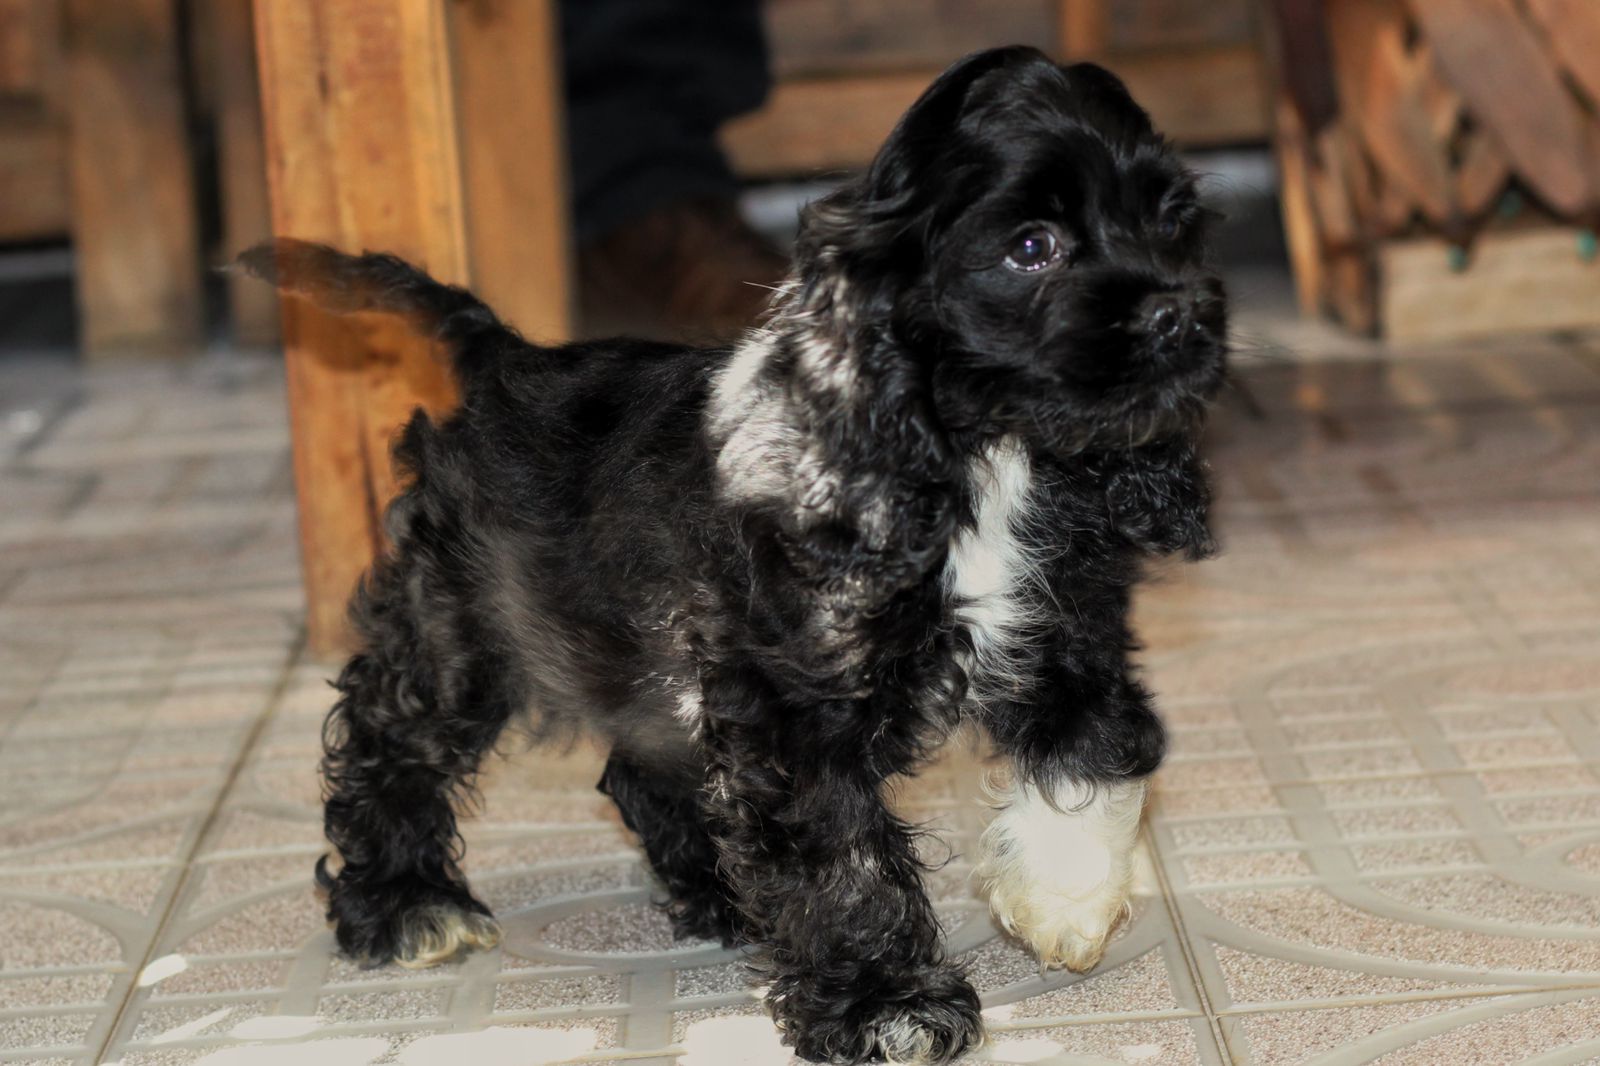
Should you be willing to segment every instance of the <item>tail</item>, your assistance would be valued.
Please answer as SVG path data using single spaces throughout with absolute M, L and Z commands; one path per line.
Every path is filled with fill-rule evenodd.
M 378 312 L 396 314 L 409 320 L 418 331 L 435 336 L 448 349 L 458 378 L 466 379 L 468 370 L 507 350 L 525 350 L 531 347 L 513 328 L 501 321 L 487 305 L 464 288 L 444 284 L 395 255 L 368 252 L 358 256 L 345 254 L 326 245 L 289 238 L 280 238 L 255 245 L 238 256 L 237 267 L 284 290 L 305 296 L 324 309 L 337 313 Z

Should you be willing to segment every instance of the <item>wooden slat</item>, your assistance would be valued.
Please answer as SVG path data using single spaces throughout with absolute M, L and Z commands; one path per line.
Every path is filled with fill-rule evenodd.
M 550 343 L 570 339 L 573 327 L 572 256 L 566 182 L 562 97 L 553 11 L 548 3 L 525 0 L 459 0 L 450 6 L 464 172 L 471 275 L 479 292 L 499 313 L 530 337 Z
M 1092 60 L 1102 58 L 1109 45 L 1111 31 L 1109 5 L 1113 0 L 1059 0 L 1057 55 L 1064 60 Z
M 1389 242 L 1380 250 L 1382 314 L 1386 336 L 1396 342 L 1455 339 L 1504 333 L 1600 327 L 1600 262 L 1582 260 L 1578 253 L 1578 232 L 1572 229 L 1552 228 L 1512 233 L 1485 232 L 1473 245 L 1467 269 L 1458 271 L 1450 265 L 1445 242 L 1435 239 Z
M 938 72 L 928 71 L 842 78 L 802 79 L 778 85 L 763 110 L 729 123 L 722 131 L 723 143 L 737 171 L 750 176 L 781 176 L 858 167 L 868 163 L 897 119 Z M 1110 64 L 1165 133 L 1185 145 L 1212 145 L 1264 139 L 1267 133 L 1266 100 L 1259 53 L 1250 46 L 1191 53 L 1147 53 Z
M 1003 44 L 1026 43 L 1049 49 L 1054 44 L 1056 0 L 861 0 L 782 0 L 763 5 L 773 72 L 778 80 L 822 75 L 876 73 L 941 67 L 972 51 Z
M 1461 146 L 1461 156 L 1456 175 L 1458 200 L 1464 213 L 1470 217 L 1476 217 L 1484 213 L 1494 205 L 1505 188 L 1511 175 L 1511 168 L 1503 152 L 1490 134 L 1482 130 L 1477 130 L 1468 136 Z
M 434 0 L 274 0 L 254 6 L 274 228 L 280 234 L 327 241 L 348 249 L 384 249 L 412 258 L 448 282 L 467 281 L 467 258 L 447 32 L 442 7 Z M 394 488 L 388 453 L 390 438 L 418 402 L 436 411 L 454 404 L 453 385 L 428 345 L 395 322 L 338 320 L 292 299 L 284 306 L 284 330 L 310 642 L 320 652 L 335 650 L 348 642 L 343 607 L 357 577 L 381 542 L 381 509 Z
M 49 95 L 48 83 L 52 73 L 52 53 L 56 47 L 55 0 L 0 0 L 0 97 L 34 101 Z
M 1330 0 L 1326 10 L 1330 40 L 1342 98 L 1344 124 L 1358 133 L 1366 148 L 1384 174 L 1388 185 L 1399 187 L 1417 209 L 1438 225 L 1448 225 L 1457 213 L 1450 164 L 1434 134 L 1435 117 L 1425 101 L 1438 95 L 1429 91 L 1428 73 L 1406 51 L 1404 10 L 1398 0 Z
M 1299 111 L 1285 93 L 1276 102 L 1274 149 L 1279 169 L 1281 194 L 1280 201 L 1287 247 L 1295 281 L 1297 298 L 1302 313 L 1315 314 L 1321 310 L 1324 282 L 1322 242 L 1311 197 L 1311 181 L 1308 173 L 1309 153 Z
M 1223 45 L 1249 44 L 1255 39 L 1253 0 L 1115 0 L 1107 7 L 1107 50 L 1112 53 L 1150 49 L 1208 48 Z
M 0 115 L 0 240 L 35 240 L 61 237 L 67 233 L 71 223 L 67 193 L 64 131 L 38 108 L 10 109 Z
M 271 215 L 250 0 L 208 0 L 212 47 L 207 51 L 211 61 L 222 219 L 222 254 L 226 260 L 271 234 Z M 228 278 L 228 302 L 234 342 L 255 347 L 275 344 L 280 336 L 278 299 L 269 287 L 237 273 Z
M 176 0 L 68 0 L 65 11 L 66 98 L 72 227 L 77 254 L 77 288 L 83 348 L 92 357 L 138 354 L 172 354 L 191 350 L 201 335 L 202 307 L 195 198 L 180 76 Z
M 1559 212 L 1576 216 L 1589 206 L 1595 193 L 1584 152 L 1584 118 L 1575 99 L 1567 92 L 1534 30 L 1509 0 L 1411 0 L 1410 9 L 1435 53 L 1441 71 L 1462 96 L 1474 117 L 1493 132 L 1513 161 L 1517 173 Z
M 1570 76 L 1583 87 L 1596 102 L 1600 102 L 1600 4 L 1592 0 L 1526 0 L 1526 7 L 1543 28 L 1552 50 Z

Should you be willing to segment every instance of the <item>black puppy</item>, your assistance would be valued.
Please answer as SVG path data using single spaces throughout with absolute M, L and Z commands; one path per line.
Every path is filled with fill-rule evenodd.
M 1129 663 L 1128 597 L 1146 555 L 1208 552 L 1207 489 L 1194 440 L 1224 370 L 1225 300 L 1203 256 L 1206 215 L 1188 175 L 1116 78 L 1091 64 L 1060 67 L 1033 49 L 1007 48 L 969 56 L 939 78 L 901 121 L 867 173 L 807 210 L 792 276 L 765 325 L 732 349 L 708 350 L 617 340 L 546 349 L 523 341 L 468 292 L 440 285 L 400 260 L 284 241 L 248 252 L 245 265 L 334 309 L 403 312 L 436 332 L 453 354 L 463 406 L 439 425 L 418 413 L 395 450 L 411 481 L 388 514 L 394 551 L 376 564 L 352 608 L 365 647 L 344 669 L 326 729 L 326 831 L 342 860 L 335 877 L 321 869 L 340 946 L 355 959 L 423 966 L 498 940 L 497 926 L 463 881 L 453 805 L 508 722 L 529 715 L 544 734 L 583 727 L 611 744 L 603 781 L 671 897 L 670 913 L 681 934 L 752 944 L 777 1024 L 802 1056 L 833 1061 L 944 1062 L 981 1039 L 978 998 L 958 967 L 946 959 L 908 827 L 884 806 L 885 781 L 916 769 L 960 721 L 980 723 L 1008 764 L 978 867 L 998 918 L 1049 966 L 1092 967 L 1125 906 L 1146 778 L 1163 756 L 1163 731 Z

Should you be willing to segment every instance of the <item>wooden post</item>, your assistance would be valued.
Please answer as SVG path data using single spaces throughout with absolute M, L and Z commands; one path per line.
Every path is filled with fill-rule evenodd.
M 1110 33 L 1108 4 L 1111 0 L 1059 0 L 1057 57 L 1063 61 L 1094 60 L 1105 52 Z
M 221 244 L 224 261 L 270 235 L 271 223 L 261 108 L 251 16 L 252 0 L 209 0 L 200 7 L 207 12 L 206 27 L 211 35 L 211 47 L 204 52 L 211 63 L 222 228 Z M 234 343 L 252 347 L 271 346 L 279 340 L 279 313 L 277 297 L 269 287 L 240 273 L 228 277 L 228 305 Z
M 92 357 L 126 354 L 175 354 L 189 351 L 201 338 L 203 312 L 195 196 L 179 60 L 176 0 L 68 0 L 64 14 L 64 51 L 69 184 L 83 350 Z
M 274 232 L 332 243 L 347 250 L 382 249 L 410 258 L 448 283 L 473 281 L 470 235 L 477 234 L 480 247 L 501 249 L 493 268 L 502 269 L 511 240 L 540 251 L 527 261 L 548 263 L 550 279 L 520 272 L 514 283 L 553 288 L 561 300 L 523 299 L 545 317 L 537 327 L 550 340 L 565 336 L 565 218 L 559 182 L 501 198 L 498 218 L 484 204 L 469 210 L 462 189 L 463 151 L 457 129 L 458 68 L 480 59 L 453 51 L 445 0 L 274 0 L 254 5 Z M 283 320 L 310 644 L 325 654 L 348 644 L 343 608 L 356 579 L 382 545 L 381 513 L 394 488 L 388 444 L 417 405 L 439 413 L 454 404 L 454 388 L 442 363 L 398 322 L 375 318 L 336 320 L 295 299 L 284 301 Z M 494 63 L 546 72 L 529 80 L 553 88 L 553 37 L 535 36 L 498 41 Z M 506 112 L 528 109 L 553 117 L 557 100 L 548 92 L 527 100 L 501 99 Z M 514 148 L 559 167 L 559 143 L 515 144 Z M 500 163 L 507 189 L 522 190 L 513 163 Z M 484 275 L 485 289 L 510 292 L 513 282 Z M 514 5 L 539 9 L 550 26 L 548 0 Z
M 557 341 L 571 338 L 573 322 L 564 118 L 554 6 L 546 0 L 456 0 L 450 5 L 471 274 L 476 291 L 502 315 L 535 341 Z

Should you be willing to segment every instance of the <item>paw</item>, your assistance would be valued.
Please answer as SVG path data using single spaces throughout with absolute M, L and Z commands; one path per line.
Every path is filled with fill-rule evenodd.
M 424 968 L 443 963 L 469 951 L 496 947 L 500 941 L 500 929 L 486 908 L 462 888 L 452 893 L 418 877 L 376 884 L 349 878 L 346 871 L 335 878 L 329 877 L 319 863 L 318 878 L 328 893 L 328 917 L 343 955 L 367 967 L 393 962 L 408 968 Z
M 983 1037 L 979 999 L 966 978 L 952 968 L 931 971 L 915 988 L 908 990 L 886 987 L 872 997 L 844 1005 L 818 991 L 806 997 L 803 1006 L 800 996 L 786 997 L 775 1004 L 775 1017 L 786 1038 L 800 1057 L 819 1062 L 851 1064 L 873 1061 L 930 1066 L 947 1063 L 981 1044 Z
M 1100 962 L 1113 931 L 1129 912 L 1129 895 L 1133 878 L 1133 852 L 1145 791 L 1142 779 L 1094 785 L 1059 784 L 1047 796 L 1030 784 L 1002 786 L 1002 811 L 984 833 L 977 875 L 988 891 L 990 906 L 1002 928 L 1028 944 L 1045 967 L 1085 972 Z
M 1100 962 L 1113 932 L 1130 911 L 1126 882 L 1119 886 L 1107 884 L 1104 889 L 1082 897 L 1050 892 L 1040 885 L 1026 885 L 999 881 L 991 887 L 990 906 L 1003 929 L 1028 944 L 1045 968 L 1063 968 L 1083 974 Z
M 490 915 L 449 903 L 437 903 L 411 909 L 402 915 L 393 961 L 406 968 L 421 969 L 447 962 L 474 950 L 490 950 L 501 942 L 501 929 Z

